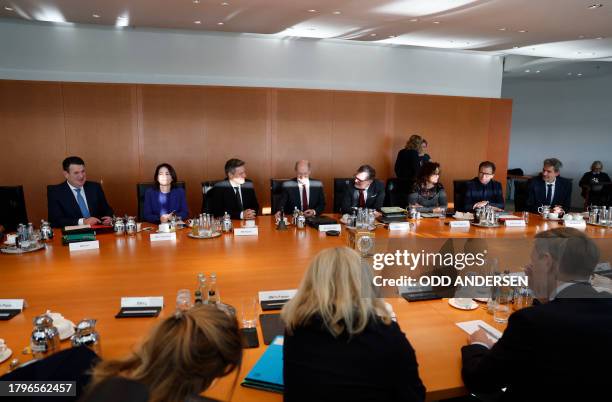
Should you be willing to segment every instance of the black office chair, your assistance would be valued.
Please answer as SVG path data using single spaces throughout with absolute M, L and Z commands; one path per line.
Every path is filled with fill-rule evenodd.
M 511 169 L 508 169 L 507 171 L 507 175 L 511 175 L 522 176 L 524 175 L 524 173 L 523 169 L 519 168 L 515 168 Z
M 453 185 L 454 195 L 453 193 L 454 209 L 455 211 L 466 212 L 465 197 L 466 197 L 467 185 L 468 180 L 453 180 Z
M 271 203 L 271 209 L 272 213 L 276 213 L 282 206 L 280 204 L 280 199 L 281 201 L 283 183 L 292 179 L 270 179 Z
M 7 232 L 11 232 L 16 231 L 18 223 L 28 224 L 29 223 L 27 214 L 23 189 L 23 186 L 0 186 L 0 224 L 4 226 Z
M 202 213 L 206 213 L 211 214 L 211 207 L 212 197 L 215 195 L 211 191 L 216 183 L 223 181 L 224 179 L 219 180 L 214 180 L 201 182 L 202 192 Z
M 333 213 L 340 213 L 341 208 L 342 204 L 342 198 L 346 188 L 352 185 L 354 180 L 353 178 L 334 178 L 334 186 Z
M 385 197 L 384 201 L 383 206 L 390 207 L 394 206 L 397 207 L 406 207 L 408 198 L 408 192 L 406 187 L 405 180 L 396 178 L 389 178 L 386 183 L 385 192 Z
M 145 196 L 146 192 L 149 188 L 153 188 L 156 184 L 153 182 L 146 182 L 144 183 L 137 183 L 137 189 L 138 211 L 138 221 L 144 221 L 144 208 Z M 186 189 L 184 181 L 178 181 L 175 183 L 175 187 L 180 188 Z
M 147 402 L 149 398 L 148 388 L 142 383 L 122 377 L 112 377 L 101 382 L 91 389 L 89 391 L 81 401 L 82 402 L 105 402 L 109 401 L 118 402 Z
M 523 211 L 527 211 L 527 204 L 530 180 L 515 180 L 514 185 L 514 201 L 515 205 L 514 209 L 516 212 Z

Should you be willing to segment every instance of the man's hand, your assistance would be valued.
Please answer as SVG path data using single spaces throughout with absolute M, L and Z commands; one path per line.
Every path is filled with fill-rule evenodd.
M 482 201 L 478 202 L 474 204 L 474 208 L 481 208 L 486 206 L 489 202 L 487 201 Z
M 478 343 L 486 345 L 490 349 L 495 343 L 495 342 L 483 329 L 479 329 L 470 335 L 469 334 L 468 342 L 469 344 Z
M 161 223 L 165 223 L 170 221 L 172 216 L 171 214 L 164 214 L 160 216 L 160 221 Z
M 251 209 L 247 209 L 243 211 L 243 219 L 255 219 L 256 215 L 256 211 L 255 211 Z
M 102 224 L 108 226 L 112 225 L 112 218 L 108 216 L 105 216 L 101 218 L 102 220 Z
M 100 223 L 101 222 L 98 218 L 94 217 L 90 217 L 83 220 L 83 224 L 91 225 L 95 225 Z
M 316 211 L 312 209 L 307 209 L 309 210 L 304 211 L 304 216 L 309 217 L 314 216 L 316 215 Z
M 382 213 L 378 211 L 374 211 L 374 216 L 377 218 L 383 215 L 382 214 Z
M 552 211 L 550 212 L 559 214 L 564 213 L 563 207 L 559 205 L 555 205 L 552 210 Z

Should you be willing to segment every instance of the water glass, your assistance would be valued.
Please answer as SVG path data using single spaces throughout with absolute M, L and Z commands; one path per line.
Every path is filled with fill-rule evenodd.
M 445 220 L 446 216 L 446 210 L 447 212 L 446 208 L 440 208 L 439 214 L 439 219 L 444 220 Z
M 242 298 L 241 303 L 241 320 L 243 328 L 252 328 L 256 327 L 258 309 L 259 305 L 258 302 L 257 297 L 252 296 Z
M 529 221 L 529 212 L 527 211 L 523 211 L 522 214 L 522 219 L 525 221 L 526 225 Z
M 176 309 L 179 311 L 185 311 L 189 309 L 193 306 L 191 298 L 191 291 L 188 289 L 182 289 L 177 292 L 176 303 Z
M 502 323 L 507 323 L 511 312 L 511 303 L 512 299 L 509 295 L 503 294 L 499 294 L 496 298 L 495 302 L 494 309 L 493 317 L 495 322 Z
M 534 298 L 533 292 L 529 288 L 525 287 L 520 287 L 515 290 L 514 294 L 513 303 L 513 308 L 515 312 L 523 308 L 532 306 Z

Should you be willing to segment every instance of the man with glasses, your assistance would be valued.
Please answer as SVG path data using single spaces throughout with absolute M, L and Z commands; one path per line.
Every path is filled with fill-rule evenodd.
M 282 210 L 287 214 L 291 214 L 295 208 L 303 212 L 306 217 L 320 215 L 325 210 L 325 198 L 322 183 L 318 180 L 310 178 L 311 170 L 311 166 L 309 160 L 299 160 L 295 165 L 296 177 L 283 183 L 282 188 L 282 193 L 276 217 L 280 217 L 280 210 Z
M 495 164 L 490 161 L 484 161 L 480 163 L 478 176 L 474 178 L 466 183 L 466 190 L 464 203 L 466 211 L 470 211 L 476 208 L 481 208 L 489 205 L 498 210 L 504 210 L 504 200 L 501 183 L 497 181 L 493 180 L 495 174 L 496 168 Z
M 378 211 L 383 205 L 385 194 L 384 183 L 376 178 L 376 171 L 371 165 L 361 165 L 358 169 L 354 176 L 354 180 L 353 185 L 349 185 L 345 190 L 342 198 L 341 213 L 352 213 L 353 208 L 365 208 L 378 210 L 374 213 L 377 217 L 381 215 Z
M 244 161 L 237 159 L 231 159 L 226 162 L 225 167 L 226 179 L 215 184 L 211 190 L 211 212 L 216 217 L 222 217 L 226 212 L 229 213 L 232 219 L 255 219 L 259 210 L 259 206 L 252 181 L 246 179 L 246 170 Z
M 570 210 L 571 204 L 571 200 L 572 184 L 570 179 L 560 177 L 560 169 L 563 165 L 561 161 L 555 158 L 549 158 L 543 161 L 543 167 L 541 175 L 531 180 L 529 185 L 527 205 L 529 212 L 538 213 L 538 207 L 545 205 L 552 207 L 552 213 L 563 213 Z

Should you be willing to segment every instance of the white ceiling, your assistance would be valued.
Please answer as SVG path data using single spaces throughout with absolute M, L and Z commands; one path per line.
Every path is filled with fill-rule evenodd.
M 579 72 L 576 66 L 588 61 L 594 68 L 585 70 L 599 72 L 610 71 L 606 62 L 612 61 L 612 0 L 226 0 L 71 0 L 0 0 L 0 17 L 63 23 L 79 23 L 118 26 L 162 28 L 261 34 L 282 37 L 330 38 L 351 41 L 366 41 L 388 46 L 414 46 L 493 54 L 528 56 L 514 58 L 513 67 L 504 69 L 508 74 L 523 74 L 531 68 L 520 65 L 519 60 L 541 71 L 555 59 L 557 68 L 566 75 L 570 67 Z M 589 8 L 599 3 L 603 7 Z

